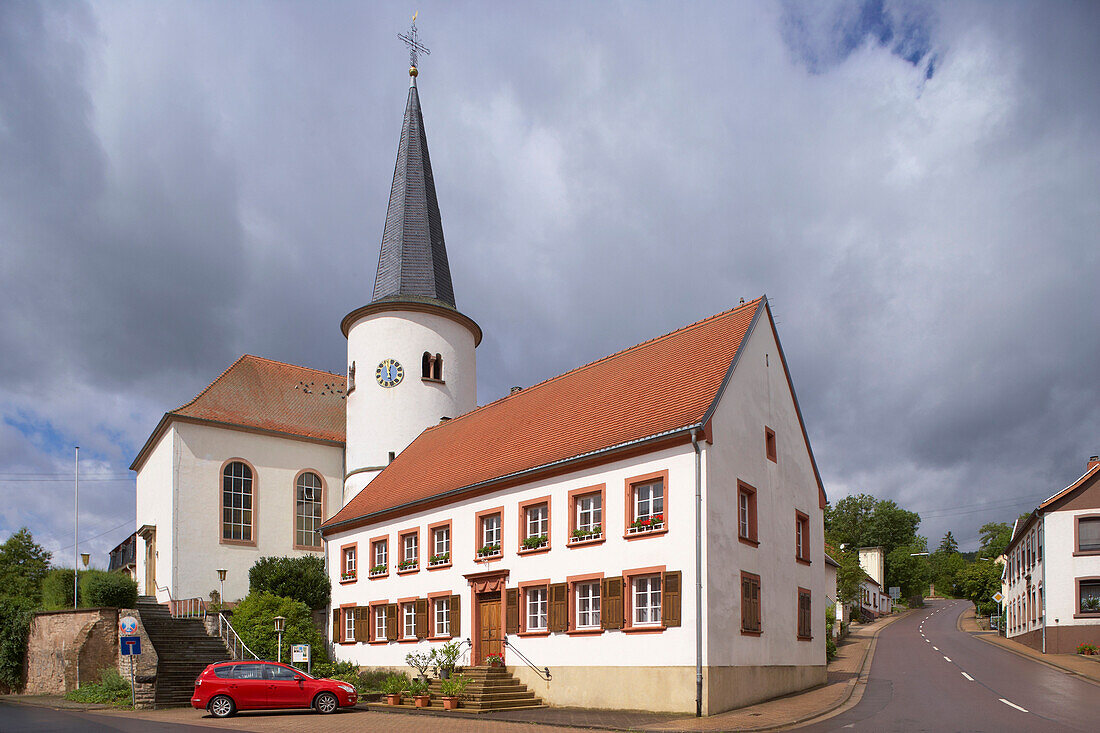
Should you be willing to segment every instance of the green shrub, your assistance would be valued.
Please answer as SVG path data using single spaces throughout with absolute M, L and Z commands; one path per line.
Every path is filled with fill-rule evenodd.
M 131 687 L 129 681 L 124 678 L 113 668 L 107 668 L 102 671 L 98 682 L 84 683 L 77 689 L 64 695 L 66 699 L 78 702 L 129 706 L 131 702 Z
M 305 557 L 264 557 L 257 561 L 249 570 L 249 593 L 266 592 L 276 596 L 298 600 L 314 610 L 326 608 L 330 601 L 330 581 L 324 566 L 324 561 L 319 557 L 307 556 Z
M 0 599 L 0 692 L 8 692 L 21 689 L 23 685 L 23 668 L 30 625 L 34 611 L 30 600 L 22 599 Z
M 834 659 L 837 655 L 837 646 L 835 642 L 831 636 L 827 636 L 826 641 L 826 646 L 827 660 L 830 661 Z
M 291 644 L 310 644 L 314 664 L 319 668 L 328 661 L 325 639 L 313 624 L 311 611 L 304 603 L 290 598 L 284 598 L 264 592 L 254 592 L 238 603 L 234 610 L 232 624 L 244 643 L 261 658 L 271 660 L 278 658 L 277 640 L 278 636 L 274 628 L 274 617 L 279 616 L 286 618 L 283 639 L 282 659 L 289 659 Z
M 441 681 L 441 694 L 445 697 L 457 697 L 462 695 L 466 687 L 470 682 L 470 678 L 463 675 L 456 675 Z
M 0 597 L 11 599 L 24 599 L 35 605 L 41 602 L 41 591 L 42 581 L 49 569 L 51 554 L 35 542 L 28 529 L 24 527 L 10 535 L 0 547 Z
M 388 670 L 377 668 L 365 668 L 358 673 L 365 691 L 380 691 L 383 681 L 389 674 Z
M 1098 650 L 1096 646 L 1092 644 L 1088 643 L 1083 643 L 1077 646 L 1077 654 L 1089 655 L 1093 655 L 1098 654 Z
M 409 681 L 407 677 L 404 673 L 391 673 L 382 681 L 381 690 L 384 694 L 400 694 L 409 688 Z
M 137 597 L 137 583 L 124 573 L 95 570 L 82 572 L 80 578 L 80 605 L 90 607 L 132 608 L 136 605 Z
M 52 568 L 46 574 L 42 582 L 42 605 L 45 610 L 60 610 L 73 608 L 73 570 L 69 568 Z
M 409 683 L 408 688 L 410 695 L 415 696 L 428 695 L 429 683 L 426 679 L 414 679 Z

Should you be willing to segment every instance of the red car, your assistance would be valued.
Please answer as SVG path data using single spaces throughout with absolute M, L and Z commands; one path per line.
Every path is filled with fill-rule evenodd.
M 353 686 L 340 680 L 319 679 L 288 665 L 263 661 L 235 661 L 211 664 L 197 677 L 191 703 L 193 708 L 206 709 L 216 718 L 230 717 L 240 710 L 299 708 L 313 708 L 322 714 L 334 713 L 341 707 L 355 706 L 358 694 Z

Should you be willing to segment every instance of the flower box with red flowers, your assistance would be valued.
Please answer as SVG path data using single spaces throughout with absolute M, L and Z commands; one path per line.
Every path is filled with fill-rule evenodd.
M 662 530 L 665 526 L 664 520 L 662 514 L 654 514 L 632 522 L 627 531 L 628 534 L 642 534 Z
M 504 661 L 503 654 L 487 654 L 485 660 L 487 665 L 491 667 L 504 667 Z

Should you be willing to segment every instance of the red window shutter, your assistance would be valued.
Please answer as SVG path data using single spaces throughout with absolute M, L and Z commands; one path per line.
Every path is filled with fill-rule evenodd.
M 519 630 L 519 594 L 518 589 L 506 589 L 506 634 L 517 634 Z
M 681 623 L 681 606 L 682 602 L 681 571 L 672 571 L 663 573 L 662 592 L 662 624 L 667 627 L 679 627 Z

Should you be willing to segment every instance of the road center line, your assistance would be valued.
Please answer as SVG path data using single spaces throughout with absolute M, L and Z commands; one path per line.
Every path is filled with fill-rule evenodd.
M 975 681 L 973 680 L 975 679 L 965 672 L 960 673 L 968 680 L 971 681 Z
M 951 659 L 945 656 L 943 657 L 946 661 L 951 662 Z
M 1029 711 L 1011 702 L 1004 698 L 998 699 L 1003 703 L 1013 708 L 1025 713 L 1028 713 Z
M 937 651 L 939 651 L 938 648 L 939 647 L 933 646 L 933 649 Z

